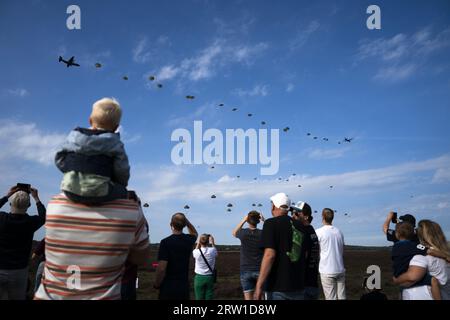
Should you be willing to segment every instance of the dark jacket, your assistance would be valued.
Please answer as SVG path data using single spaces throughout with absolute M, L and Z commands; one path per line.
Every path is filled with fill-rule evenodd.
M 28 265 L 30 257 L 34 232 L 45 224 L 46 210 L 44 206 L 41 202 L 36 203 L 38 212 L 38 216 L 30 216 L 27 214 L 13 214 L 0 211 L 0 269 L 7 270 L 13 270 L 26 268 Z M 0 198 L 0 208 L 8 201 L 7 197 Z
M 75 128 L 68 136 L 63 144 L 56 153 L 55 159 L 55 163 L 59 170 L 63 172 L 64 176 L 61 185 L 62 190 L 81 197 L 98 198 L 103 198 L 111 194 L 113 185 L 117 184 L 123 187 L 124 190 L 127 185 L 130 175 L 130 169 L 127 155 L 126 155 L 123 143 L 121 142 L 119 133 L 115 133 L 103 130 L 97 130 L 81 128 Z

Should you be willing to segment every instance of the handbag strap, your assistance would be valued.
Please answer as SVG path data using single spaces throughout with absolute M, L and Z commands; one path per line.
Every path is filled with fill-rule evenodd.
M 211 272 L 212 273 L 214 273 L 208 262 L 201 249 L 201 248 L 200 246 L 199 250 L 206 264 Z

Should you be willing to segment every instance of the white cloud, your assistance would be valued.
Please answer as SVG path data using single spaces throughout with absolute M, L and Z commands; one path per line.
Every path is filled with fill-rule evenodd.
M 256 85 L 251 89 L 247 90 L 239 88 L 234 90 L 233 93 L 239 96 L 240 97 L 251 97 L 260 96 L 264 97 L 268 95 L 268 86 L 266 85 Z
M 431 182 L 432 177 L 419 178 L 417 174 L 431 172 L 443 168 L 447 168 L 450 161 L 450 154 L 435 158 L 417 162 L 407 162 L 402 164 L 375 169 L 371 169 L 347 172 L 337 174 L 313 176 L 299 174 L 294 177 L 290 177 L 289 182 L 279 182 L 276 178 L 253 180 L 247 180 L 243 178 L 233 180 L 225 176 L 216 181 L 202 181 L 195 183 L 179 175 L 175 184 L 167 185 L 165 189 L 155 188 L 149 191 L 147 196 L 155 201 L 177 198 L 195 201 L 204 201 L 205 196 L 213 192 L 222 198 L 231 199 L 250 197 L 268 198 L 276 189 L 282 190 L 288 194 L 298 192 L 298 184 L 302 185 L 302 196 L 308 197 L 323 193 L 324 188 L 328 188 L 329 185 L 335 185 L 334 192 L 349 193 L 353 196 L 357 193 L 372 193 L 406 187 L 418 179 L 422 182 Z
M 297 50 L 304 46 L 310 38 L 312 34 L 313 34 L 318 31 L 320 27 L 320 23 L 316 20 L 312 20 L 305 29 L 298 31 L 294 39 L 290 41 L 289 46 L 290 50 L 292 51 Z
M 295 87 L 294 84 L 290 83 L 289 82 L 286 88 L 286 92 L 291 92 L 293 91 Z
M 151 57 L 151 53 L 148 49 L 148 39 L 145 37 L 139 41 L 133 49 L 132 52 L 133 56 L 133 60 L 138 63 L 143 63 L 147 62 L 150 58 Z
M 248 35 L 250 28 L 256 23 L 256 19 L 253 15 L 248 12 L 242 12 L 240 17 L 232 20 L 228 19 L 224 20 L 216 17 L 213 21 L 217 28 L 217 34 L 223 37 L 241 35 Z
M 172 79 L 178 76 L 182 80 L 198 81 L 210 78 L 216 75 L 219 70 L 233 63 L 237 63 L 250 65 L 256 57 L 268 48 L 268 44 L 264 43 L 258 43 L 254 45 L 247 45 L 243 44 L 235 45 L 224 39 L 218 39 L 204 49 L 200 50 L 198 54 L 192 57 L 183 59 L 181 62 L 164 66 L 157 72 L 159 80 L 167 80 Z
M 259 54 L 264 51 L 268 48 L 268 44 L 266 43 L 258 43 L 257 45 L 251 46 L 244 45 L 237 47 L 233 49 L 233 53 L 234 59 L 238 62 L 244 62 L 248 64 L 251 64 L 252 60 L 252 56 L 253 57 Z
M 364 59 L 373 57 L 380 58 L 385 61 L 402 58 L 404 55 L 408 54 L 408 48 L 412 45 L 406 35 L 400 33 L 389 39 L 381 38 L 370 41 L 364 40 L 358 49 L 358 59 L 362 60 Z
M 213 69 L 215 61 L 214 59 L 222 53 L 223 49 L 223 45 L 218 41 L 202 51 L 200 55 L 194 58 L 190 59 L 185 59 L 181 64 L 182 68 L 185 70 L 188 75 L 189 79 L 195 81 L 211 77 L 215 70 Z
M 448 202 L 440 202 L 437 204 L 437 208 L 440 209 L 446 209 L 450 208 L 450 203 Z
M 134 182 L 143 181 L 146 188 L 150 188 L 152 190 L 165 190 L 179 184 L 182 176 L 186 171 L 184 166 L 161 166 L 157 168 L 148 169 L 141 166 L 137 166 L 133 169 L 133 173 L 132 177 Z M 148 198 L 154 202 L 155 198 Z
M 327 149 L 323 149 L 317 148 L 319 149 L 314 149 L 309 152 L 308 155 L 309 158 L 318 160 L 327 159 L 334 159 L 343 157 L 345 153 L 349 150 L 349 148 L 345 148 Z
M 166 125 L 170 127 L 175 127 L 191 125 L 194 120 L 201 120 L 199 119 L 205 120 L 204 116 L 206 115 L 210 117 L 214 116 L 216 112 L 217 107 L 216 109 L 217 104 L 211 103 L 205 103 L 199 107 L 193 112 L 192 112 L 185 116 L 175 117 L 172 118 L 167 121 Z
M 447 213 L 445 209 L 449 207 L 449 202 L 450 194 L 446 193 L 425 193 L 423 194 L 416 195 L 412 198 L 408 199 L 408 201 L 404 201 L 400 204 L 390 206 L 389 211 L 396 207 L 400 209 L 404 212 L 414 212 L 419 213 L 423 218 L 426 214 L 427 219 L 437 220 L 439 215 L 444 214 L 447 216 Z
M 22 88 L 18 88 L 14 89 L 8 89 L 7 92 L 10 95 L 17 97 L 21 97 L 21 98 L 26 96 L 30 94 L 29 93 L 26 89 Z
M 415 44 L 418 48 L 417 54 L 428 55 L 450 46 L 450 27 L 440 32 L 433 37 L 433 35 L 430 28 L 426 28 L 419 31 L 414 35 L 413 39 Z
M 446 168 L 441 168 L 437 170 L 436 171 L 433 177 L 432 183 L 443 183 L 450 182 L 450 163 L 449 166 Z
M 140 140 L 143 137 L 139 134 L 131 134 L 121 125 L 119 125 L 119 127 L 117 130 L 120 134 L 122 142 L 126 144 L 131 144 L 136 142 Z
M 413 75 L 416 70 L 418 66 L 413 64 L 407 64 L 409 65 L 393 66 L 388 67 L 384 68 L 381 68 L 374 77 L 374 79 L 381 80 L 385 80 L 393 82 L 395 82 L 406 79 Z
M 55 151 L 58 146 L 64 141 L 65 135 L 58 133 L 47 133 L 37 128 L 37 125 L 33 123 L 19 123 L 14 121 L 4 120 L 0 120 L 0 145 L 2 145 L 2 151 L 0 155 L 0 159 L 22 159 L 39 163 L 45 165 L 49 165 L 54 162 Z
M 180 69 L 172 65 L 167 65 L 169 66 L 164 66 L 159 72 L 156 77 L 158 80 L 159 81 L 169 80 L 176 76 L 180 71 Z
M 162 45 L 171 45 L 171 43 L 169 37 L 164 35 L 160 35 L 157 40 L 157 44 Z
M 141 64 L 147 63 L 150 61 L 154 64 L 161 64 L 161 59 L 162 57 L 166 59 L 170 52 L 166 51 L 171 47 L 172 44 L 169 37 L 165 35 L 161 35 L 153 40 L 151 40 L 145 36 L 140 37 L 140 40 L 136 42 L 135 46 L 132 49 L 132 57 L 134 62 Z
M 361 41 L 356 55 L 356 64 L 365 60 L 371 59 L 371 63 L 375 62 L 380 66 L 373 79 L 383 81 L 393 81 L 393 82 L 410 78 L 420 70 L 427 70 L 432 69 L 424 67 L 429 63 L 431 55 L 442 49 L 450 46 L 450 27 L 438 33 L 433 33 L 429 27 L 422 29 L 411 35 L 400 33 L 390 38 L 378 38 L 374 40 L 368 40 L 366 39 Z
M 233 178 L 228 175 L 225 175 L 223 176 L 216 181 L 219 183 L 225 183 L 230 182 L 235 180 L 235 178 Z

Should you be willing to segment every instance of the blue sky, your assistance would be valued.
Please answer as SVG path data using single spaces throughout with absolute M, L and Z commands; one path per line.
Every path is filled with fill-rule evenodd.
M 218 243 L 237 244 L 230 231 L 252 207 L 252 203 L 262 203 L 264 216 L 270 216 L 268 197 L 277 192 L 286 192 L 294 201 L 305 200 L 316 210 L 328 207 L 337 209 L 335 225 L 343 230 L 348 244 L 387 245 L 380 227 L 389 210 L 437 220 L 450 238 L 450 58 L 450 5 L 448 1 L 191 1 L 5 1 L 0 2 L 0 142 L 2 149 L 0 156 L 0 191 L 19 181 L 29 182 L 38 187 L 45 201 L 58 192 L 61 175 L 53 164 L 53 151 L 73 127 L 86 126 L 92 103 L 101 97 L 112 96 L 119 100 L 124 112 L 121 131 L 132 168 L 131 186 L 150 207 L 145 210 L 153 243 L 170 234 L 169 217 L 189 203 L 188 216 L 199 231 L 215 234 Z M 289 125 L 290 132 L 280 131 L 280 170 L 275 176 L 259 176 L 259 165 L 217 165 L 213 170 L 207 165 L 172 165 L 170 154 L 175 143 L 170 141 L 171 132 L 178 128 L 193 129 L 193 120 L 202 120 L 204 129 L 262 128 L 260 121 L 267 121 L 266 128 L 281 129 Z M 72 3 L 81 7 L 81 30 L 67 30 L 66 9 Z M 368 30 L 366 9 L 372 3 L 381 7 L 381 30 Z M 68 69 L 58 62 L 58 55 L 75 56 L 81 67 Z M 163 87 L 159 89 L 147 78 L 154 74 Z M 355 137 L 351 144 L 336 144 L 345 137 Z M 232 213 L 225 212 L 228 202 L 235 204 Z M 195 100 L 186 100 L 185 95 L 195 95 Z M 321 226 L 317 214 L 313 225 Z M 313 141 L 307 131 L 320 138 Z M 99 70 L 93 66 L 96 62 L 103 64 Z M 43 237 L 43 228 L 35 237 Z

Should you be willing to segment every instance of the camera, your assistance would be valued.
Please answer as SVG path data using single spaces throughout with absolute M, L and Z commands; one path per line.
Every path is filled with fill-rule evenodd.
M 392 218 L 391 221 L 392 223 L 397 224 L 398 222 L 397 216 L 397 212 L 393 212 Z
M 31 185 L 29 184 L 21 183 L 17 183 L 16 187 L 17 187 L 19 191 L 23 191 L 29 193 L 31 192 Z

